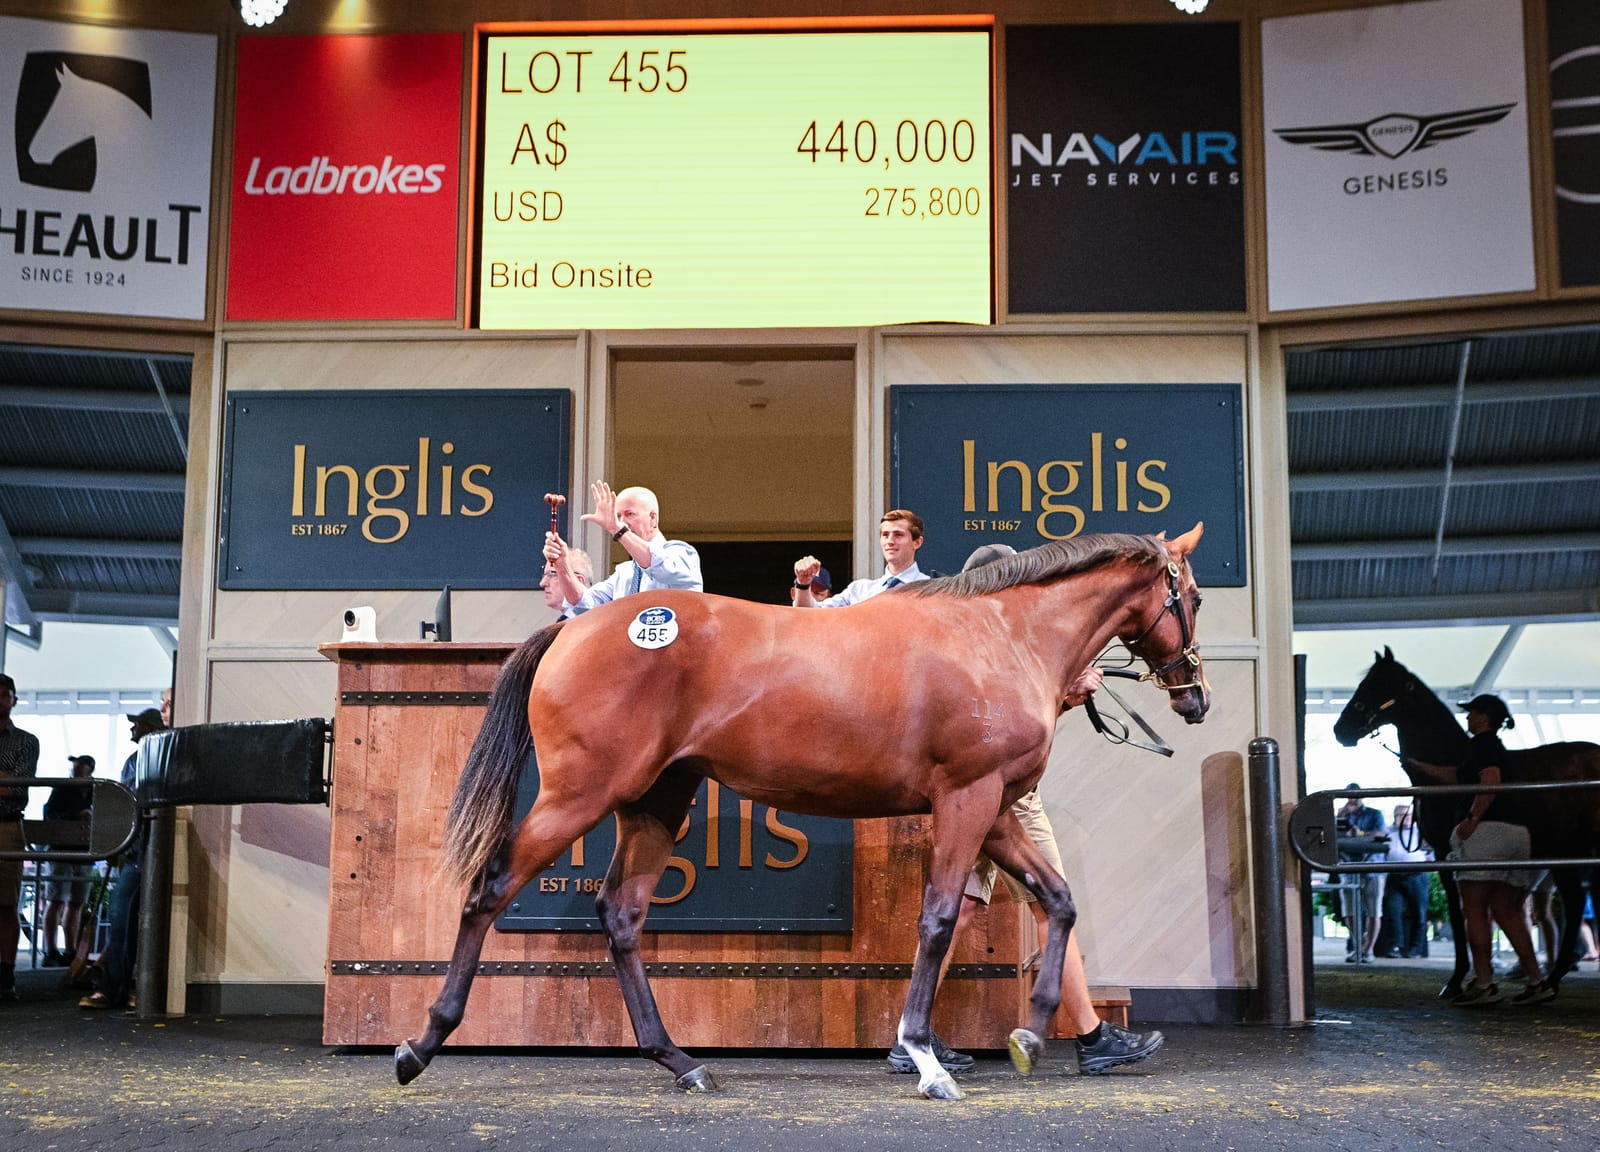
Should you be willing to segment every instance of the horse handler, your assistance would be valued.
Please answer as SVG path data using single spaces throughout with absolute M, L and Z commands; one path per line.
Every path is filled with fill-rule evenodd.
M 1142 1034 L 1102 1021 L 1094 1008 L 1076 932 L 1069 934 L 1063 966 L 1061 1010 L 1076 1034 L 1075 1047 L 1080 1074 L 1100 1074 L 1119 1066 L 1141 1062 L 1159 1050 L 1165 1038 L 1159 1030 Z M 956 937 L 966 930 L 980 905 L 989 905 L 997 876 L 1003 879 L 1013 899 L 1028 904 L 1042 933 L 1047 931 L 1048 920 L 1033 894 L 981 853 L 964 889 L 955 930 Z M 1048 862 L 1064 877 L 1064 865 L 1054 833 L 1037 787 L 1012 804 L 1012 812 Z M 1103 683 L 1103 671 L 1093 667 L 1086 669 L 1072 686 L 1066 701 L 1067 708 L 1079 706 Z M 1009 545 L 991 544 L 976 549 L 963 565 L 963 572 L 1017 553 Z M 963 1071 L 972 1066 L 971 1056 L 949 1050 L 935 1037 L 934 1049 L 947 1071 Z M 899 1045 L 889 1053 L 888 1062 L 897 1072 L 915 1072 L 915 1064 Z M 947 970 L 954 952 L 953 946 L 944 959 Z

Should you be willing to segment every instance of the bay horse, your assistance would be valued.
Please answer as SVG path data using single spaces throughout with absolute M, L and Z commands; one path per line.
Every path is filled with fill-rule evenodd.
M 1397 660 L 1387 645 L 1364 677 L 1333 727 L 1339 743 L 1348 747 L 1385 725 L 1393 725 L 1398 736 L 1400 761 L 1414 787 L 1456 782 L 1435 779 L 1414 762 L 1452 767 L 1465 761 L 1470 738 L 1452 711 L 1427 685 Z M 1592 857 L 1600 854 L 1600 788 L 1568 791 L 1519 793 L 1517 803 L 1528 815 L 1532 858 Z M 1559 742 L 1521 750 L 1508 749 L 1502 767 L 1502 784 L 1553 782 L 1600 779 L 1600 746 L 1587 742 Z M 1569 969 L 1584 904 L 1582 868 L 1552 869 L 1565 912 L 1561 939 L 1552 952 L 1547 979 L 1556 987 Z M 1412 798 L 1416 829 L 1440 860 L 1450 851 L 1450 835 L 1468 797 Z M 1451 999 L 1460 993 L 1470 964 L 1455 872 L 1440 871 L 1455 947 L 1455 966 L 1439 997 Z
M 950 944 L 964 882 L 980 848 L 1036 895 L 1049 917 L 1047 944 L 1030 1004 L 1030 1026 L 1011 1035 L 1012 1060 L 1026 1073 L 1043 1054 L 1047 1024 L 1059 1004 L 1063 957 L 1076 914 L 1067 884 L 1046 863 L 1008 809 L 1042 777 L 1067 688 L 1113 638 L 1144 660 L 1175 711 L 1191 724 L 1204 720 L 1210 697 L 1193 631 L 1200 599 L 1187 558 L 1203 532 L 1200 525 L 1175 540 L 1133 535 L 1091 535 L 1044 545 L 965 573 L 910 584 L 841 610 L 800 610 L 674 590 L 621 599 L 542 630 L 523 644 L 503 665 L 447 817 L 442 871 L 452 883 L 469 885 L 446 978 L 421 1038 L 398 1045 L 394 1066 L 401 1085 L 420 1074 L 461 1021 L 488 927 L 516 893 L 607 815 L 615 815 L 618 842 L 596 906 L 641 1054 L 665 1067 L 685 1092 L 717 1088 L 707 1068 L 674 1045 L 660 1018 L 638 947 L 649 903 L 701 778 L 710 777 L 744 797 L 791 812 L 848 818 L 933 814 L 933 840 L 912 977 L 897 1035 L 920 1071 L 919 1091 L 928 1098 L 960 1099 L 962 1094 L 932 1054 L 930 1017 L 942 960 Z M 537 798 L 518 828 L 511 828 L 518 777 L 536 747 L 539 778 Z

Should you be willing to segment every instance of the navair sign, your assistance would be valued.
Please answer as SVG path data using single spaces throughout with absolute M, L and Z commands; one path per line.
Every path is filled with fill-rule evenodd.
M 209 35 L 108 28 L 0 17 L 0 122 L 11 139 L 0 136 L 0 308 L 200 320 L 205 317 L 217 40 Z
M 231 320 L 450 319 L 456 314 L 462 40 L 454 35 L 391 35 L 387 36 L 247 37 L 240 41 L 226 316 Z

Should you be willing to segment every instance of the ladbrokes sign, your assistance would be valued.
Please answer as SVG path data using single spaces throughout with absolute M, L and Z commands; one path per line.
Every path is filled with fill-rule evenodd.
M 204 319 L 217 41 L 212 36 L 83 26 L 0 17 L 0 123 L 11 129 L 10 146 L 0 150 L 0 307 L 186 319 Z
M 447 319 L 455 316 L 462 41 L 454 35 L 399 36 L 245 37 L 240 43 L 226 315 L 233 320 L 353 319 Z

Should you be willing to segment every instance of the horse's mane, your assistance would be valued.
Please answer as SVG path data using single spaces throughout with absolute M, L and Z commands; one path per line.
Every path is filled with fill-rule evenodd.
M 977 597 L 1022 584 L 1039 583 L 1068 576 L 1119 560 L 1129 559 L 1141 564 L 1163 563 L 1169 558 L 1165 542 L 1156 536 L 1125 534 L 1092 534 L 1069 539 L 1049 542 L 962 573 L 935 578 L 907 586 L 909 592 L 919 596 Z

